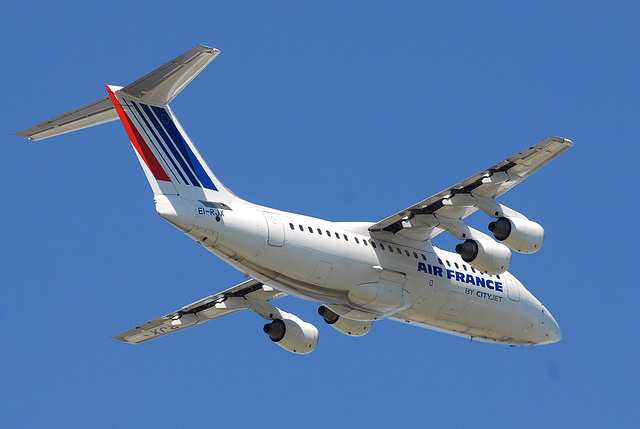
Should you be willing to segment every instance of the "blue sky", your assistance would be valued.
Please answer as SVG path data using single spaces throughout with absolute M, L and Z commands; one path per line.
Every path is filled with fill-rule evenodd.
M 2 13 L 4 107 L 1 167 L 6 181 L 0 217 L 2 243 L 0 305 L 0 420 L 5 427 L 146 427 L 171 426 L 386 427 L 393 426 L 478 427 L 632 427 L 638 420 L 638 316 L 636 198 L 638 146 L 640 7 L 627 2 L 367 2 L 191 2 L 66 2 L 11 2 Z M 563 329 L 564 340 L 551 346 L 510 348 L 476 342 L 387 321 L 375 323 L 370 335 L 350 339 L 322 323 L 313 304 L 285 297 L 277 305 L 319 326 L 320 346 L 309 356 L 295 356 L 273 345 L 262 331 L 263 319 L 248 311 L 140 346 L 123 345 L 109 336 L 240 282 L 243 275 L 208 253 L 154 214 L 152 195 L 121 125 L 116 122 L 41 142 L 26 142 L 10 134 L 106 95 L 104 84 L 126 85 L 199 43 L 219 48 L 222 53 L 171 105 L 217 176 L 242 198 L 281 209 L 339 221 L 378 221 L 468 177 L 549 136 L 558 135 L 574 140 L 576 146 L 499 200 L 542 224 L 548 232 L 544 248 L 534 255 L 514 255 L 511 270 L 552 312 Z M 435 244 L 451 250 L 456 241 L 440 236 Z M 477 213 L 468 222 L 483 229 L 487 219 Z

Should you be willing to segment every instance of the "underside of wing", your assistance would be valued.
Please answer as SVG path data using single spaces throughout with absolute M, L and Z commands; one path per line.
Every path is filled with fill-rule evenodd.
M 439 193 L 369 227 L 371 233 L 387 232 L 422 241 L 431 239 L 447 228 L 440 228 L 436 216 L 448 219 L 463 219 L 479 209 L 491 211 L 495 204 L 493 201 L 549 162 L 571 147 L 573 143 L 569 140 L 558 137 L 551 137 Z M 497 218 L 498 213 L 488 213 Z
M 270 301 L 287 295 L 256 280 L 252 279 L 219 293 L 202 299 L 173 312 L 155 319 L 116 335 L 113 338 L 129 343 L 137 344 L 216 319 L 250 308 L 252 301 Z

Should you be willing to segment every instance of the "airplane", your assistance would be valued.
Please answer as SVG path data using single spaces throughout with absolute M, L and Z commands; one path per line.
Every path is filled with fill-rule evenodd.
M 544 241 L 545 229 L 518 212 L 499 203 L 496 199 L 572 146 L 571 140 L 552 136 L 443 191 L 378 222 L 333 222 L 253 204 L 233 194 L 212 172 L 168 105 L 219 53 L 218 49 L 199 45 L 125 87 L 106 85 L 108 96 L 15 134 L 35 141 L 120 119 L 152 189 L 157 213 L 196 242 L 244 274 L 246 281 L 113 336 L 123 342 L 137 344 L 245 310 L 253 311 L 267 320 L 263 330 L 274 343 L 291 352 L 303 355 L 316 349 L 320 333 L 314 325 L 273 305 L 274 300 L 289 295 L 320 304 L 318 312 L 324 321 L 341 333 L 352 336 L 367 335 L 375 321 L 389 319 L 474 340 L 511 346 L 552 344 L 563 338 L 560 327 L 549 311 L 508 270 L 512 251 L 527 254 L 538 252 Z M 493 220 L 487 225 L 492 237 L 465 224 L 463 220 L 479 209 Z M 430 241 L 444 230 L 461 241 L 452 253 L 435 247 Z

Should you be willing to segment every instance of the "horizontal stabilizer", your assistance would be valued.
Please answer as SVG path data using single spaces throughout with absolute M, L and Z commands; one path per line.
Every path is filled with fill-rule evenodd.
M 39 140 L 86 128 L 116 120 L 118 116 L 108 96 L 71 111 L 63 114 L 22 131 L 14 134 L 17 136 L 27 138 L 30 140 Z
M 148 74 L 123 88 L 121 92 L 145 102 L 147 104 L 162 106 L 167 104 L 177 95 L 221 52 L 217 49 L 211 48 L 203 45 L 199 45 L 172 60 Z
M 147 104 L 161 106 L 165 106 L 211 62 L 221 51 L 202 45 L 197 46 L 118 91 Z M 110 98 L 106 97 L 98 100 L 17 133 L 15 135 L 33 140 L 39 140 L 109 122 L 119 118 Z

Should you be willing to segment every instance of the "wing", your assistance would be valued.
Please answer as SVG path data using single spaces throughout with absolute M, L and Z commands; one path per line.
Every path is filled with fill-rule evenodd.
M 252 279 L 217 294 L 209 296 L 184 307 L 176 311 L 155 319 L 116 335 L 112 337 L 128 343 L 137 344 L 175 332 L 250 308 L 252 301 L 270 301 L 285 296 L 284 292 L 278 291 L 254 279 Z
M 463 219 L 478 210 L 482 204 L 478 200 L 494 200 L 568 149 L 573 145 L 572 141 L 558 137 L 551 137 L 431 197 L 375 224 L 369 227 L 370 233 L 385 232 L 397 233 L 408 238 L 423 240 L 431 239 L 444 230 L 437 226 L 411 221 L 418 215 L 437 215 L 451 219 Z

